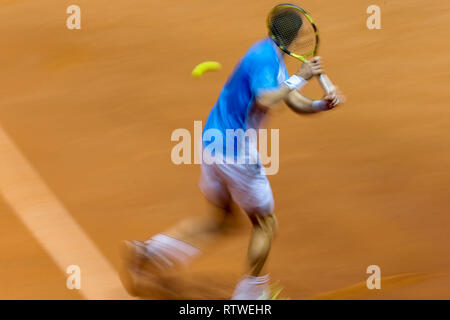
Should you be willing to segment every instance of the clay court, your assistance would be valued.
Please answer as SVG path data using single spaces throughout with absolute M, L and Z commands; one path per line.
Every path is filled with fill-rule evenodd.
M 0 3 L 0 27 L 2 34 L 0 93 L 0 299 L 127 299 L 116 274 L 120 264 L 118 246 L 123 239 L 145 239 L 186 217 L 205 214 L 206 204 L 197 186 L 200 170 L 199 165 L 174 165 L 170 159 L 172 130 L 179 128 L 193 129 L 193 120 L 205 120 L 223 85 L 235 64 L 253 42 L 265 36 L 265 16 L 277 2 L 266 0 L 189 1 L 77 0 L 82 12 L 82 30 L 66 29 L 67 8 L 73 1 L 43 0 L 39 1 L 9 0 Z M 332 111 L 304 118 L 282 107 L 270 120 L 269 128 L 280 128 L 280 173 L 270 177 L 281 229 L 270 258 L 271 279 L 284 287 L 283 295 L 292 299 L 450 299 L 450 134 L 448 34 L 450 1 L 387 0 L 355 1 L 305 0 L 298 4 L 308 9 L 319 25 L 322 43 L 320 51 L 328 74 L 347 96 L 347 103 Z M 237 219 L 235 232 L 220 240 L 178 278 L 187 298 L 229 299 L 243 268 L 250 227 L 244 214 Z M 223 69 L 194 80 L 190 74 L 194 65 L 207 60 L 221 61 Z M 66 289 L 66 267 L 77 264 L 82 270 L 82 290 Z M 381 266 L 381 290 L 366 289 L 366 268 L 371 265 Z M 380 5 L 382 30 L 368 30 L 366 8 L 372 4 Z M 321 89 L 314 80 L 306 89 L 306 95 L 319 99 Z

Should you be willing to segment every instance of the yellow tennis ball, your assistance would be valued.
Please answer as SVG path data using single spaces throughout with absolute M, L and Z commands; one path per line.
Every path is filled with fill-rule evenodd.
M 211 71 L 215 71 L 220 70 L 222 66 L 221 65 L 219 62 L 211 61 L 207 61 L 199 64 L 193 69 L 192 74 L 193 77 L 198 79 L 199 78 L 206 72 Z

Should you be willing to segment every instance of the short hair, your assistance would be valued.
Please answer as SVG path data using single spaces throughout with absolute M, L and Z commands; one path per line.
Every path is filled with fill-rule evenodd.
M 270 30 L 272 34 L 279 43 L 281 45 L 288 47 L 293 41 L 297 36 L 303 22 L 301 17 L 298 13 L 291 10 L 282 10 L 274 15 L 271 20 Z

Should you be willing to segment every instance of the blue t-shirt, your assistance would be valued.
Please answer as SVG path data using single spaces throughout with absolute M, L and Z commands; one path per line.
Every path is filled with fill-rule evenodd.
M 216 103 L 212 109 L 207 119 L 203 133 L 203 146 L 208 147 L 215 138 L 211 138 L 211 134 L 205 134 L 208 130 L 215 129 L 221 132 L 223 137 L 223 155 L 225 155 L 227 142 L 226 135 L 229 129 L 236 130 L 241 129 L 245 131 L 250 128 L 258 129 L 264 114 L 261 110 L 255 110 L 254 105 L 255 100 L 265 92 L 272 90 L 278 89 L 281 83 L 289 77 L 283 58 L 282 54 L 271 39 L 267 37 L 266 38 L 254 44 L 247 52 L 237 65 L 224 86 Z M 234 157 L 238 156 L 235 143 Z

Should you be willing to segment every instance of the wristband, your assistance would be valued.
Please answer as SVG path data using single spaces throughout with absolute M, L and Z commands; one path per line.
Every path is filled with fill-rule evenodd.
M 317 112 L 328 110 L 327 104 L 328 106 L 328 102 L 323 100 L 314 100 L 312 103 L 312 108 Z
M 288 79 L 284 81 L 284 84 L 291 90 L 299 89 L 305 85 L 307 81 L 303 78 L 297 75 L 293 75 Z

